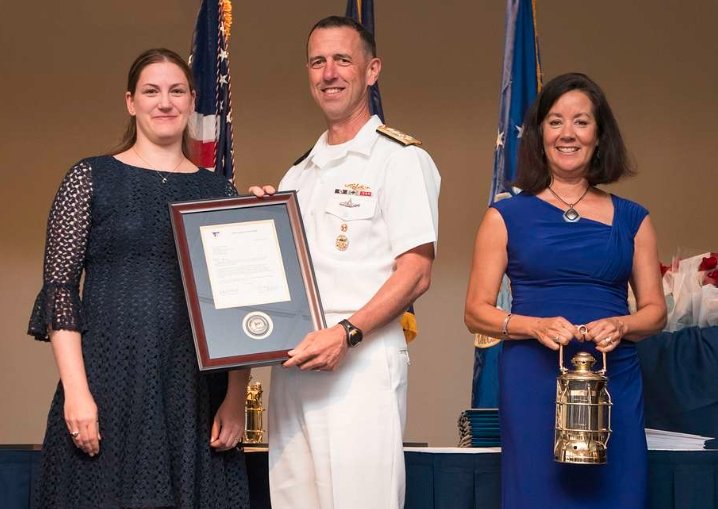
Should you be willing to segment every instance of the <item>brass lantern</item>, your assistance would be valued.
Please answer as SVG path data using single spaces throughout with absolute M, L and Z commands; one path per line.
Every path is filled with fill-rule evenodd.
M 263 415 L 265 411 L 262 404 L 262 387 L 260 381 L 249 383 L 247 390 L 245 409 L 245 430 L 243 442 L 246 444 L 255 444 L 262 443 L 264 438 Z
M 557 377 L 554 458 L 556 462 L 578 464 L 602 464 L 607 462 L 606 451 L 611 430 L 610 425 L 610 408 L 612 404 L 607 388 L 606 365 L 606 352 L 603 353 L 603 368 L 597 371 L 591 369 L 596 361 L 592 355 L 586 352 L 578 352 L 571 361 L 576 370 L 568 370 L 563 364 L 563 345 L 559 350 L 560 375 Z

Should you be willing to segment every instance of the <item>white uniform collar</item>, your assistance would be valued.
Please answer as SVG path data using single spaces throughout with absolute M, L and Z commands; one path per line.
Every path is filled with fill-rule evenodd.
M 375 129 L 383 124 L 377 115 L 373 115 L 361 128 L 354 138 L 342 144 L 335 146 L 331 146 L 327 144 L 328 131 L 325 131 L 319 138 L 307 157 L 307 163 L 305 169 L 313 165 L 321 168 L 331 161 L 343 158 L 350 152 L 368 155 L 371 153 L 371 149 L 379 136 Z

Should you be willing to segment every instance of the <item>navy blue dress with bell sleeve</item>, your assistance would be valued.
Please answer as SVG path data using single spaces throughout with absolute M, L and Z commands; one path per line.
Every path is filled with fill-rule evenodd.
M 69 509 L 151 507 L 234 509 L 248 507 L 248 488 L 243 453 L 237 449 L 219 454 L 209 447 L 212 419 L 226 392 L 226 375 L 201 375 L 198 369 L 170 221 L 168 202 L 235 196 L 235 188 L 222 177 L 202 169 L 195 173 L 163 173 L 127 165 L 108 155 L 83 160 L 68 171 L 52 205 L 48 226 L 43 287 L 36 300 L 28 331 L 39 340 L 48 340 L 48 328 L 81 332 L 83 355 L 89 386 L 98 408 L 101 439 L 100 453 L 92 458 L 74 446 L 63 417 L 64 391 L 59 383 L 49 412 L 40 477 L 35 494 L 35 507 Z M 81 276 L 85 280 L 80 297 Z

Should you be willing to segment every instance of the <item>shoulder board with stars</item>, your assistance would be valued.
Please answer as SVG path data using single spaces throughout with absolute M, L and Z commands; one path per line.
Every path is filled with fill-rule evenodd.
M 385 125 L 380 125 L 382 126 L 377 127 L 376 131 L 381 134 L 405 146 L 416 145 L 420 145 L 423 143 L 421 141 L 415 138 L 396 129 L 389 127 Z

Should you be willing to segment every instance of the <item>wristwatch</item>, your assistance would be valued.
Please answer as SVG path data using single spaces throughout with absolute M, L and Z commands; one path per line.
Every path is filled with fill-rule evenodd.
M 363 335 L 362 331 L 347 320 L 343 319 L 338 323 L 343 327 L 345 331 L 346 337 L 346 341 L 349 347 L 354 347 L 360 343 L 363 339 Z

